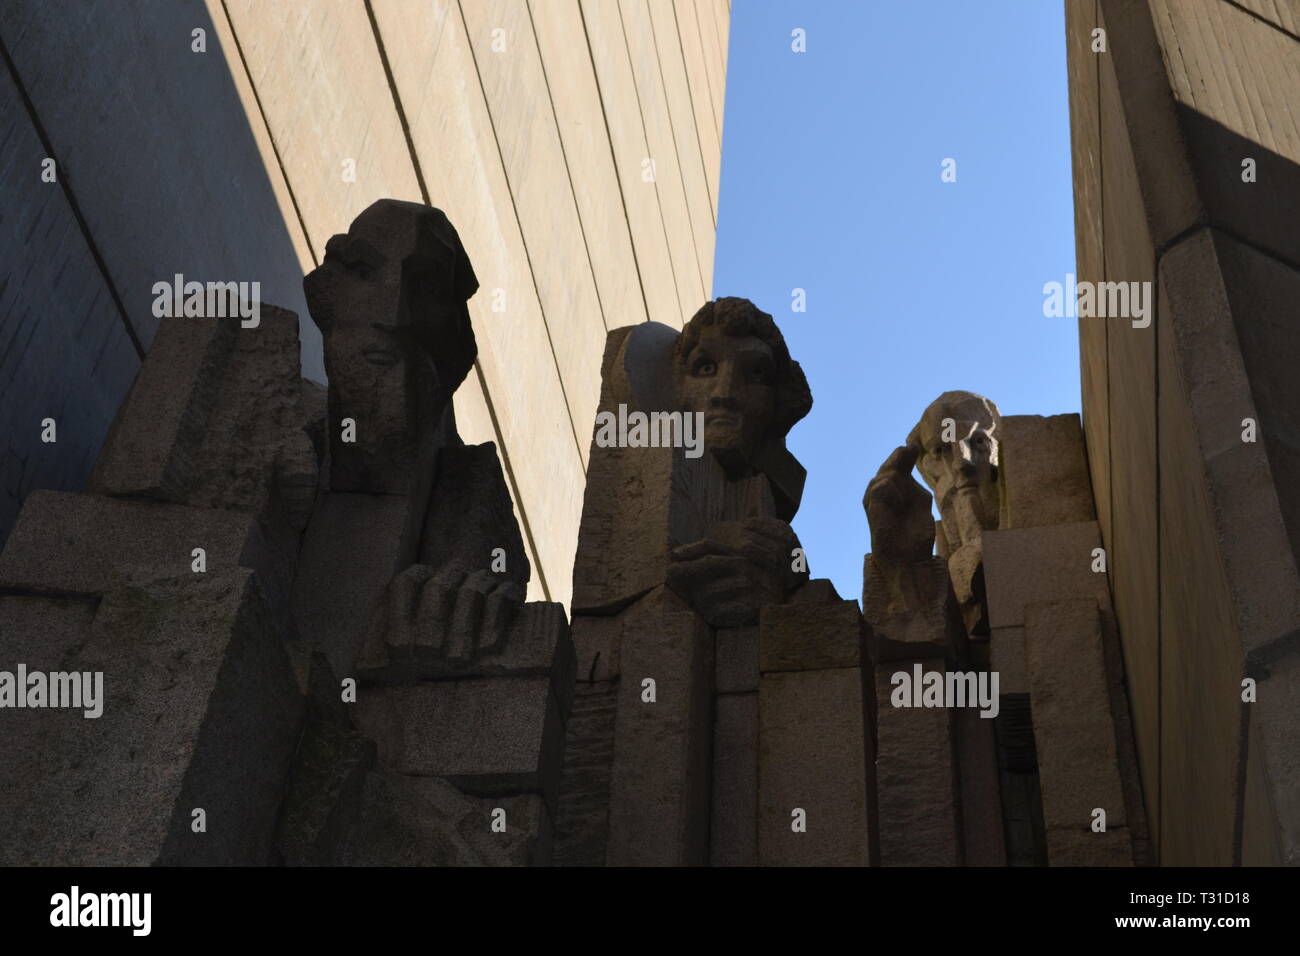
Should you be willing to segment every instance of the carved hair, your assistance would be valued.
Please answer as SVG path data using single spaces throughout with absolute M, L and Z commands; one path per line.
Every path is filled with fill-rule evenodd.
M 942 432 L 942 422 L 944 418 L 957 418 L 956 411 L 963 406 L 978 404 L 992 422 L 992 434 L 995 441 L 1000 439 L 1001 416 L 997 406 L 990 400 L 976 393 L 962 390 L 945 391 L 927 407 L 920 420 L 907 436 L 907 445 L 916 447 L 920 455 L 924 455 L 927 450 L 924 442 L 925 433 L 937 434 Z M 998 462 L 995 448 L 992 463 L 996 466 Z
M 771 315 L 760 310 L 748 298 L 724 297 L 704 304 L 687 323 L 675 345 L 674 360 L 678 373 L 683 374 L 690 355 L 696 346 L 704 328 L 715 326 L 726 335 L 733 337 L 754 336 L 771 347 L 775 364 L 774 382 L 775 396 L 772 426 L 768 437 L 783 439 L 795 423 L 807 415 L 812 405 L 811 393 L 800 365 L 790 357 L 785 341 Z

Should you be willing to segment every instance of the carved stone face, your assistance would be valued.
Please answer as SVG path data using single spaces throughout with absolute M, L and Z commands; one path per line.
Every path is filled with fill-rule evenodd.
M 919 448 L 918 469 L 934 494 L 951 548 L 970 543 L 979 538 L 983 530 L 997 528 L 999 514 L 997 410 L 988 401 L 971 393 L 948 393 L 928 408 L 918 429 Z
M 445 343 L 447 351 L 457 356 L 465 350 L 464 304 L 454 291 L 455 253 L 421 224 L 431 210 L 405 203 L 377 203 L 357 218 L 347 234 L 334 236 L 327 245 L 324 263 L 305 278 L 304 286 L 313 318 L 323 331 L 329 391 L 333 489 L 399 493 L 409 488 L 410 471 L 418 457 L 421 442 L 436 425 L 445 390 L 439 391 L 441 365 L 428 349 L 431 342 Z M 355 442 L 342 442 L 342 420 L 355 420 Z
M 741 471 L 750 465 L 759 446 L 772 425 L 775 402 L 775 358 L 770 345 L 755 336 L 731 336 L 715 327 L 706 327 L 678 372 L 677 399 L 684 411 L 704 413 L 704 444 L 731 474 Z

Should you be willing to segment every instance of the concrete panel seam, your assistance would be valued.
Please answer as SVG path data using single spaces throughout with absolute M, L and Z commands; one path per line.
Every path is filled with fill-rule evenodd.
M 314 266 L 319 266 L 320 258 L 312 243 L 310 235 L 272 129 L 268 119 L 237 33 L 234 22 L 229 13 L 226 0 L 220 0 L 221 10 L 234 43 L 235 51 L 246 77 L 269 141 L 302 233 L 304 242 L 310 255 Z
M 1295 41 L 1300 42 L 1300 35 L 1295 34 L 1278 24 L 1268 19 L 1257 12 L 1244 6 L 1235 0 L 1223 0 L 1224 3 L 1234 8 Z
M 551 600 L 550 591 L 520 490 L 510 459 L 509 450 L 504 440 L 491 393 L 488 387 L 477 356 L 473 365 L 491 422 L 498 450 L 507 479 L 510 484 L 519 513 L 519 521 L 529 549 L 533 567 L 537 572 L 540 586 L 547 601 Z M 410 134 L 410 129 L 370 0 L 365 0 L 364 5 L 396 113 L 406 141 L 410 158 L 422 198 L 426 205 L 432 205 L 417 152 Z M 563 395 L 563 382 L 561 378 L 560 385 Z M 557 376 L 560 372 L 556 364 Z M 568 409 L 566 396 L 566 414 Z
M 687 79 L 686 85 L 688 94 L 688 99 L 692 107 L 690 117 L 691 123 L 696 131 L 696 140 L 702 166 L 705 162 L 703 151 L 703 146 L 695 116 L 694 102 L 695 96 L 690 80 L 689 70 L 686 63 L 685 50 L 681 40 L 680 24 L 675 3 L 672 8 L 675 29 L 678 39 L 678 45 L 681 58 L 683 72 Z M 713 223 L 716 231 L 717 218 L 716 200 L 711 191 L 707 190 L 707 175 L 706 177 L 706 191 L 708 192 Z M 707 288 L 712 289 L 711 283 Z
M 620 27 L 624 40 L 624 47 L 632 77 L 634 94 L 637 100 L 638 111 L 646 144 L 646 153 L 650 153 L 649 139 L 640 92 L 636 83 L 636 71 L 627 37 L 626 27 L 622 15 L 621 4 L 615 3 Z M 669 235 L 659 192 L 659 183 L 656 177 L 653 183 L 657 205 L 660 211 L 660 220 L 663 227 L 666 242 L 671 250 L 672 239 Z M 687 305 L 680 300 L 680 291 L 677 287 L 675 267 L 670 254 L 669 265 L 674 277 L 674 288 L 678 300 L 679 314 L 683 320 L 688 316 Z M 693 314 L 695 309 L 691 309 L 689 314 Z
M 518 223 L 528 269 L 538 301 L 544 328 L 554 364 L 561 393 L 579 461 L 579 465 L 585 478 L 586 466 L 582 459 L 582 446 L 577 431 L 550 330 L 540 289 L 537 284 L 535 271 L 528 248 L 528 242 L 522 221 L 519 216 L 513 189 L 507 177 L 512 209 Z M 471 60 L 474 64 L 476 77 L 480 91 L 484 89 L 481 70 L 478 65 L 478 59 L 463 11 L 462 0 L 457 0 L 457 11 L 461 25 L 464 30 L 467 47 Z M 503 172 L 507 167 L 496 130 L 496 123 L 485 93 L 484 105 Z
M 572 172 L 564 142 L 547 71 L 547 66 L 538 38 L 530 0 L 525 6 L 537 51 L 547 95 L 556 129 L 557 138 L 577 216 L 581 238 L 586 256 L 603 327 L 607 334 L 610 327 L 607 320 L 594 265 L 590 250 L 590 245 L 580 210 L 577 205 L 576 189 L 573 182 Z
M 646 14 L 651 23 L 650 37 L 651 45 L 655 52 L 655 60 L 660 77 L 668 128 L 678 162 L 679 172 L 678 177 L 687 211 L 687 225 L 690 232 L 695 261 L 700 272 L 701 285 L 707 295 L 711 288 L 711 277 L 707 281 L 699 264 L 699 239 L 696 235 L 690 213 L 691 201 L 686 189 L 686 177 L 682 169 L 682 152 L 677 140 L 676 131 L 672 119 L 672 109 L 666 82 L 663 78 L 663 58 L 653 27 L 654 16 L 651 4 L 647 3 Z M 707 179 L 705 176 L 705 191 L 708 196 Z M 689 119 L 694 125 L 693 111 Z M 705 172 L 701 164 L 701 176 Z M 712 215 L 712 206 L 710 198 L 710 210 Z M 687 86 L 689 92 L 689 80 Z
M 611 162 L 615 170 L 615 181 L 618 188 L 620 203 L 623 213 L 623 220 L 628 230 L 629 241 L 643 303 L 648 321 L 652 321 L 652 317 L 635 243 L 631 232 L 631 221 L 629 216 L 621 177 L 618 176 L 617 157 L 615 153 L 613 137 L 609 125 L 603 90 L 601 88 L 599 73 L 596 67 L 584 11 L 580 0 L 575 0 L 583 28 L 584 38 L 601 109 L 601 116 L 610 150 Z
M 721 128 L 718 105 L 714 101 L 713 92 L 708 80 L 708 72 L 706 64 L 705 73 L 705 87 L 709 102 L 710 112 L 713 116 L 716 128 L 719 132 Z M 700 45 L 701 57 L 705 55 L 702 33 L 699 23 L 697 5 L 691 0 L 691 7 L 695 22 L 697 39 Z M 679 39 L 681 34 L 679 22 Z M 674 9 L 676 13 L 676 3 Z

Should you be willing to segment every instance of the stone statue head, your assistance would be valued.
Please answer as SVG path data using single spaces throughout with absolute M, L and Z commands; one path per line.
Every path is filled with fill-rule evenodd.
M 791 359 L 783 338 L 772 317 L 744 298 L 726 297 L 704 304 L 685 326 L 674 348 L 674 397 L 683 411 L 704 414 L 704 445 L 733 478 L 753 471 L 765 447 L 772 443 L 782 446 L 787 432 L 811 409 L 811 394 L 799 364 Z
M 421 204 L 386 199 L 375 202 L 356 218 L 346 234 L 334 235 L 327 244 L 323 263 L 304 278 L 304 288 L 311 315 L 323 334 L 329 389 L 331 448 L 331 486 L 336 490 L 400 493 L 408 489 L 410 476 L 422 446 L 436 428 L 447 403 L 472 366 L 477 350 L 465 301 L 477 290 L 477 280 L 454 228 L 441 211 Z M 343 419 L 355 421 L 354 442 L 341 440 Z
M 933 494 L 943 521 L 945 535 L 950 551 L 979 539 L 983 530 L 997 528 L 999 514 L 998 455 L 1001 419 L 996 405 L 984 397 L 968 391 L 950 391 L 944 393 L 928 406 L 919 422 L 908 436 L 908 444 L 917 448 L 917 467 Z

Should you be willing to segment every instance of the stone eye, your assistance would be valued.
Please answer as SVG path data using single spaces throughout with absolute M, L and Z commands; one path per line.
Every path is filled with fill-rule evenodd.
M 711 360 L 706 358 L 702 358 L 695 363 L 694 374 L 701 377 L 706 377 L 715 375 L 717 371 L 716 363 Z
M 363 260 L 340 254 L 327 254 L 327 260 L 336 262 L 344 269 L 361 279 L 368 280 L 371 276 L 373 271 L 370 265 Z

